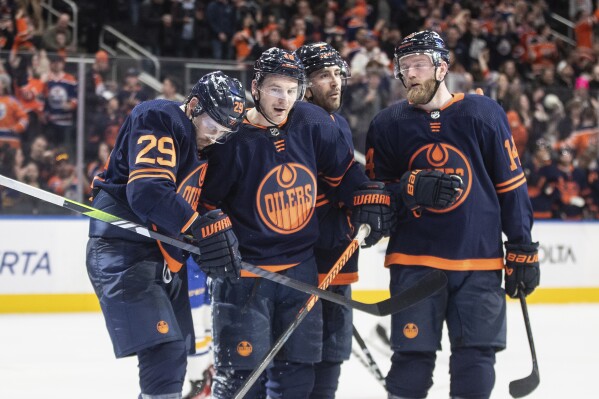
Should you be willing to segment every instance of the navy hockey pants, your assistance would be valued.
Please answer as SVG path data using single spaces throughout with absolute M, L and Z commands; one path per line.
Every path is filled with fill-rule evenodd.
M 496 351 L 504 349 L 506 344 L 506 324 L 505 293 L 501 286 L 502 280 L 502 270 L 495 271 L 445 271 L 448 278 L 447 287 L 416 305 L 392 316 L 391 344 L 394 352 L 391 368 L 386 378 L 387 389 L 390 394 L 404 398 L 425 398 L 433 382 L 432 377 L 436 356 L 435 352 L 440 349 L 443 325 L 446 321 L 451 347 L 450 368 L 451 379 L 449 395 L 467 399 L 484 399 L 490 396 L 495 380 L 494 364 Z M 396 295 L 430 271 L 429 267 L 391 265 L 390 270 L 391 275 L 390 288 L 391 295 Z
M 243 278 L 237 282 L 219 279 L 210 280 L 211 291 L 216 375 L 213 387 L 213 398 L 218 399 L 229 399 L 243 384 L 247 376 L 255 368 L 270 349 L 275 341 L 295 319 L 296 315 L 308 300 L 309 295 L 273 282 L 259 278 Z M 276 357 L 273 366 L 267 369 L 265 386 L 267 395 L 274 399 L 283 398 L 288 399 L 307 398 L 314 384 L 313 364 L 321 361 L 322 343 L 322 324 L 321 301 L 318 301 L 287 341 Z M 318 285 L 315 259 L 311 258 L 296 266 L 281 272 L 289 277 L 314 285 Z M 256 389 L 247 398 L 261 398 L 264 393 Z

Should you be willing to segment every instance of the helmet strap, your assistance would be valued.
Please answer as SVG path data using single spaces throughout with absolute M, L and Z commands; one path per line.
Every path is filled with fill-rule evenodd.
M 261 106 L 260 105 L 260 100 L 258 94 L 254 95 L 252 91 L 252 96 L 256 110 L 273 126 L 278 126 L 278 124 L 269 119 L 265 112 L 263 111 Z M 260 90 L 256 90 L 257 92 Z

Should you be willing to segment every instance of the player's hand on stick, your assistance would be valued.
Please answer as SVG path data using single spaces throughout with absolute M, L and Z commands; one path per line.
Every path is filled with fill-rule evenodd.
M 401 196 L 406 207 L 411 210 L 415 210 L 421 207 L 427 207 L 435 209 L 444 209 L 453 205 L 461 193 L 464 186 L 461 178 L 456 175 L 449 175 L 439 171 L 433 170 L 412 170 L 404 173 L 400 180 L 400 186 Z
M 383 237 L 389 235 L 395 220 L 395 215 L 391 205 L 391 196 L 389 192 L 385 190 L 385 185 L 381 182 L 371 181 L 362 184 L 354 194 L 353 199 L 353 207 L 351 220 L 353 225 L 367 224 L 371 227 L 371 231 L 364 241 L 363 247 L 369 247 L 377 243 Z
M 505 246 L 506 250 L 505 275 L 505 292 L 512 298 L 518 298 L 518 289 L 523 289 L 525 295 L 530 295 L 539 284 L 540 280 L 540 272 L 538 256 L 538 242 L 529 244 L 512 244 L 506 241 Z
M 238 240 L 232 229 L 232 225 L 228 216 L 223 213 L 220 209 L 216 209 L 205 214 L 197 218 L 191 226 L 192 235 L 198 240 L 198 245 L 201 255 L 192 254 L 194 260 L 209 277 L 216 278 L 220 277 L 223 278 L 236 279 L 240 277 L 241 261 L 241 257 L 238 247 Z

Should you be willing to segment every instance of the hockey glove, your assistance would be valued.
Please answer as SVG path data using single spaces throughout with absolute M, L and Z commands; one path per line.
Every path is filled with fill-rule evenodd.
M 239 252 L 237 238 L 233 231 L 230 219 L 220 209 L 216 209 L 205 214 L 197 218 L 193 223 L 191 227 L 192 234 L 198 241 L 198 247 L 200 251 L 200 255 L 192 254 L 194 260 L 206 274 L 208 276 L 214 278 L 223 278 L 236 279 L 240 277 L 241 261 L 241 256 Z
M 518 290 L 523 288 L 525 295 L 530 295 L 539 284 L 540 280 L 540 271 L 538 257 L 538 249 L 539 243 L 523 244 L 511 244 L 507 242 L 505 244 L 506 251 L 505 276 L 505 292 L 512 298 L 518 298 Z
M 404 173 L 401 178 L 399 184 L 401 195 L 405 206 L 412 211 L 422 207 L 427 207 L 435 209 L 444 209 L 454 204 L 463 189 L 463 183 L 460 177 L 456 175 L 449 175 L 439 171 L 433 170 L 412 170 Z
M 394 224 L 395 216 L 391 206 L 391 196 L 389 192 L 385 190 L 385 185 L 381 182 L 370 181 L 361 184 L 358 190 L 353 194 L 353 207 L 351 219 L 352 223 L 356 227 L 361 224 L 368 224 L 371 228 L 370 234 L 366 237 L 363 247 L 366 248 L 375 244 L 383 237 L 388 235 Z

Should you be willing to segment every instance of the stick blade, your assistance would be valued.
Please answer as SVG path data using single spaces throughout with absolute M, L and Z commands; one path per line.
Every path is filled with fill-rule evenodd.
M 416 304 L 432 295 L 447 285 L 447 277 L 442 271 L 434 270 L 429 273 L 419 280 L 413 285 L 399 294 L 392 297 L 378 304 L 379 314 L 380 316 L 384 316 L 396 313 Z
M 539 374 L 538 369 L 534 368 L 531 374 L 524 378 L 512 381 L 509 385 L 509 389 L 510 395 L 514 398 L 521 398 L 526 396 L 533 392 L 538 386 L 540 382 L 540 378 Z

